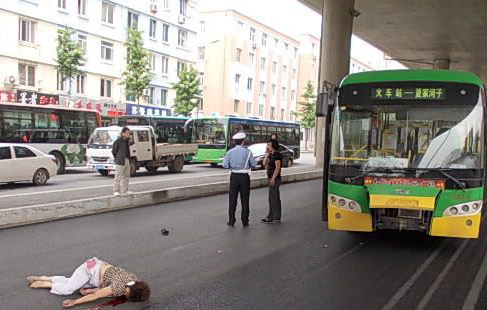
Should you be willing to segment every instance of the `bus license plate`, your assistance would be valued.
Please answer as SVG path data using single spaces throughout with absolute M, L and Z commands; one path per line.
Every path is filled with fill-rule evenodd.
M 390 207 L 401 207 L 405 208 L 410 207 L 418 207 L 418 201 L 414 200 L 395 199 L 389 199 L 391 200 L 387 200 L 386 205 Z

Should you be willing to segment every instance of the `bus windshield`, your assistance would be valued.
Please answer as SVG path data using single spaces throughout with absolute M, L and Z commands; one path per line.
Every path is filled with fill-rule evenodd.
M 223 120 L 215 119 L 198 119 L 194 121 L 194 143 L 202 145 L 213 145 L 219 147 L 225 147 L 226 143 L 226 129 L 225 131 L 226 124 Z
M 430 105 L 426 106 L 396 105 L 344 105 L 336 109 L 334 114 L 333 139 L 331 158 L 331 165 L 352 166 L 366 171 L 382 168 L 405 169 L 403 168 L 426 169 L 479 169 L 483 167 L 483 143 L 482 138 L 483 110 L 480 95 L 476 105 Z

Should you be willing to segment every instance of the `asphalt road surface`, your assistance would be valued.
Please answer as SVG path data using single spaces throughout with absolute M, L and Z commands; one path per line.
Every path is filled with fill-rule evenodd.
M 0 209 L 7 208 L 21 207 L 96 197 L 112 195 L 114 172 L 107 176 L 103 176 L 96 172 L 81 168 L 67 170 L 66 174 L 52 178 L 46 186 L 38 187 L 29 182 L 10 184 L 0 184 Z M 135 192 L 158 189 L 167 187 L 184 186 L 192 184 L 218 182 L 228 179 L 228 171 L 221 168 L 213 168 L 208 164 L 186 165 L 181 173 L 175 174 L 170 174 L 166 168 L 161 168 L 155 173 L 147 172 L 144 168 L 140 169 L 138 174 L 130 180 L 130 190 Z M 300 159 L 296 160 L 292 168 L 284 168 L 284 173 L 291 172 L 296 172 L 307 168 L 311 169 L 314 165 L 314 158 L 312 153 L 303 153 Z M 264 171 L 255 173 L 256 176 L 264 175 Z
M 251 196 L 251 226 L 245 229 L 238 223 L 234 229 L 226 226 L 227 196 L 221 195 L 149 207 L 140 208 L 9 229 L 0 230 L 0 309 L 59 309 L 63 298 L 44 291 L 27 288 L 25 277 L 31 274 L 68 274 L 88 257 L 95 256 L 135 272 L 152 286 L 152 295 L 149 302 L 119 305 L 116 309 L 321 309 L 487 309 L 487 296 L 484 284 L 487 273 L 487 227 L 482 227 L 482 237 L 477 240 L 466 240 L 431 238 L 418 233 L 396 233 L 386 232 L 366 234 L 327 231 L 320 219 L 320 180 L 285 185 L 282 187 L 283 211 L 282 223 L 269 225 L 257 222 L 265 215 L 267 207 L 267 189 L 253 190 Z M 162 227 L 170 230 L 168 237 L 161 234 Z M 89 306 L 79 306 L 75 309 L 87 309 Z

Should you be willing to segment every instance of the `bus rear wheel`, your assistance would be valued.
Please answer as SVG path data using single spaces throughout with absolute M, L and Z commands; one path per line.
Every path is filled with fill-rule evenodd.
M 184 160 L 183 156 L 176 156 L 176 158 L 168 165 L 168 169 L 170 173 L 178 173 L 182 171 L 184 164 Z
M 58 175 L 66 173 L 65 172 L 66 162 L 64 157 L 61 153 L 57 152 L 53 152 L 49 154 L 52 155 L 56 158 L 58 167 L 57 172 Z

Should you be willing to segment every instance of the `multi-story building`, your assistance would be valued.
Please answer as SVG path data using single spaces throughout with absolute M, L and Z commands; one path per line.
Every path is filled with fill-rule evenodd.
M 200 12 L 200 24 L 199 57 L 198 65 L 203 86 L 203 101 L 199 109 L 199 115 L 235 115 L 243 117 L 255 117 L 264 119 L 294 121 L 295 117 L 298 81 L 298 54 L 299 42 L 294 39 L 234 10 Z
M 177 73 L 188 64 L 196 64 L 196 29 L 198 25 L 195 7 L 196 3 L 192 0 L 91 0 L 12 0 L 0 2 L 0 18 L 2 25 L 0 29 L 0 87 L 4 92 L 36 94 L 43 93 L 56 95 L 59 100 L 58 104 L 78 107 L 99 108 L 103 115 L 130 114 L 137 113 L 165 115 L 171 106 L 175 95 L 171 88 L 172 83 L 177 82 Z M 135 100 L 125 96 L 123 87 L 120 83 L 126 64 L 126 50 L 124 46 L 127 36 L 127 27 L 136 27 L 143 32 L 144 46 L 150 52 L 151 68 L 154 76 L 141 103 L 141 108 L 134 107 Z M 79 41 L 85 52 L 86 64 L 80 68 L 84 73 L 72 81 L 71 102 L 68 102 L 68 83 L 61 83 L 56 68 L 56 42 L 58 30 L 66 26 L 75 30 L 75 39 Z M 23 96 L 17 96 L 17 101 L 30 101 Z

